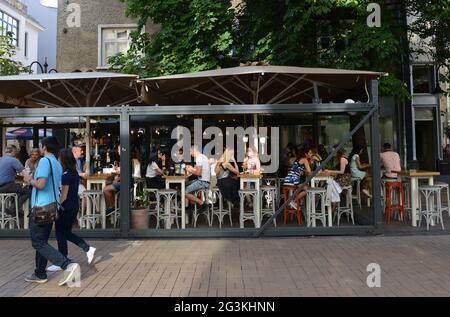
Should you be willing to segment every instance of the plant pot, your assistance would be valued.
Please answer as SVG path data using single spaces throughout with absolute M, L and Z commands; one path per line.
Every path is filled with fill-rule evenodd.
M 132 210 L 131 215 L 131 228 L 134 229 L 148 229 L 149 227 L 149 219 L 148 210 L 146 209 L 139 209 L 135 210 Z

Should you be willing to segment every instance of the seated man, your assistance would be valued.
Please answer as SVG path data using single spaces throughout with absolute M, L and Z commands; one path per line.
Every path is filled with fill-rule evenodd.
M 385 171 L 383 176 L 384 178 L 393 179 L 397 179 L 398 175 L 396 174 L 401 171 L 401 162 L 399 154 L 393 151 L 390 143 L 385 143 L 383 147 L 383 151 L 380 155 L 381 166 L 384 167 Z
M 113 181 L 112 184 L 106 186 L 103 190 L 104 197 L 106 202 L 106 216 L 108 216 L 112 214 L 115 210 L 115 194 L 120 192 L 120 169 L 116 171 L 117 175 L 115 176 Z
M 6 147 L 4 156 L 0 158 L 0 193 L 14 193 L 18 194 L 18 198 L 19 212 L 23 215 L 23 205 L 30 197 L 30 190 L 28 186 L 25 187 L 21 185 L 16 183 L 16 177 L 17 173 L 22 173 L 25 169 L 21 162 L 16 158 L 18 151 L 14 144 Z M 15 216 L 15 211 L 12 206 L 5 210 L 5 212 L 10 215 Z
M 190 153 L 195 159 L 195 167 L 189 166 L 186 167 L 186 171 L 188 175 L 192 175 L 197 176 L 197 179 L 189 183 L 186 189 L 186 198 L 190 203 L 195 204 L 201 205 L 199 212 L 203 212 L 208 208 L 207 203 L 203 203 L 200 199 L 193 195 L 198 190 L 209 188 L 210 184 L 211 176 L 211 170 L 210 166 L 208 162 L 208 158 L 200 152 L 198 146 L 195 145 L 191 147 Z M 187 209 L 191 211 L 193 209 Z
M 83 154 L 83 150 L 81 146 L 77 145 L 76 145 L 72 147 L 72 152 L 76 161 L 76 166 L 80 179 L 79 189 L 78 194 L 81 196 L 86 189 L 85 185 L 86 181 L 87 173 L 84 172 L 83 165 L 81 158 Z

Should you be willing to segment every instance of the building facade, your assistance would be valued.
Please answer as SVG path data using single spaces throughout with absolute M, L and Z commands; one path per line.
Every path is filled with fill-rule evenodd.
M 106 70 L 109 68 L 107 61 L 108 57 L 116 55 L 118 53 L 125 53 L 128 49 L 131 42 L 130 35 L 137 27 L 137 23 L 125 15 L 126 8 L 125 4 L 119 1 L 103 0 L 79 0 L 73 1 L 59 0 L 58 5 L 58 36 L 57 59 L 57 69 L 61 72 L 68 72 L 76 70 L 95 70 L 93 71 Z M 150 24 L 145 27 L 145 32 L 153 33 L 157 31 L 157 27 Z
M 20 62 L 25 66 L 29 65 L 34 61 L 38 59 L 38 45 L 39 33 L 44 31 L 44 28 L 36 19 L 29 15 L 28 8 L 23 2 L 16 0 L 0 0 L 0 28 L 3 35 L 9 32 L 13 33 L 13 44 L 16 50 L 16 54 L 13 58 L 13 60 Z M 34 66 L 32 70 L 36 71 L 36 66 Z
M 38 20 L 41 25 L 46 29 L 39 34 L 38 53 L 37 59 L 43 66 L 47 61 L 47 70 L 55 69 L 56 67 L 57 22 L 57 6 L 51 6 L 51 3 L 41 0 L 21 0 L 26 6 L 27 4 L 29 14 Z

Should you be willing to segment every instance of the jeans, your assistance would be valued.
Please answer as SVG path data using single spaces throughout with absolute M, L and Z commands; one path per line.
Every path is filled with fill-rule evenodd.
M 14 183 L 10 183 L 4 185 L 0 187 L 0 193 L 14 193 L 18 194 L 18 200 L 19 212 L 23 214 L 23 209 L 22 207 L 25 202 L 30 198 L 31 192 L 30 188 L 28 187 L 24 187 L 19 184 Z M 12 214 L 12 209 L 7 210 L 7 214 Z M 15 216 L 15 212 L 14 210 L 14 214 Z
M 45 279 L 47 278 L 46 269 L 47 265 L 47 261 L 49 261 L 53 264 L 60 267 L 65 270 L 70 263 L 66 256 L 65 256 L 59 252 L 55 248 L 48 244 L 48 240 L 52 230 L 53 224 L 41 225 L 36 225 L 31 218 L 30 225 L 30 234 L 32 246 L 36 251 L 35 259 L 36 265 L 35 274 L 38 278 Z
M 58 249 L 61 254 L 67 257 L 68 253 L 68 246 L 67 241 L 69 241 L 81 248 L 85 252 L 89 251 L 90 246 L 81 238 L 76 235 L 72 233 L 73 224 L 78 214 L 78 210 L 59 210 L 58 213 L 59 217 L 55 223 L 56 231 L 56 236 L 58 245 Z

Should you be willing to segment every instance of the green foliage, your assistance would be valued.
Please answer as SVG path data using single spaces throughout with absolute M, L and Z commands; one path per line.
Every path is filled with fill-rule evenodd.
M 29 72 L 29 68 L 22 65 L 22 63 L 14 61 L 11 59 L 15 54 L 15 46 L 11 45 L 12 39 L 13 34 L 9 32 L 5 35 L 0 35 L 0 76 L 11 75 L 16 75 L 20 73 Z
M 402 56 L 407 56 L 409 47 L 400 40 L 406 31 L 392 6 L 392 1 L 384 0 L 377 1 L 382 11 L 380 28 L 367 27 L 367 6 L 372 0 L 242 0 L 236 9 L 231 8 L 231 0 L 120 0 L 127 3 L 127 14 L 139 20 L 139 30 L 133 35 L 133 45 L 128 53 L 111 58 L 110 63 L 124 72 L 136 73 L 146 77 L 204 70 L 234 66 L 251 61 L 257 61 L 274 65 L 339 68 L 388 72 L 390 76 L 380 79 L 381 95 L 393 95 L 401 99 L 409 98 L 406 85 L 402 82 Z M 441 65 L 449 65 L 450 47 L 449 43 L 450 31 L 450 0 L 405 0 L 410 13 L 420 17 L 413 26 L 422 39 L 434 35 L 433 42 L 437 48 L 434 58 Z M 160 26 L 160 32 L 152 36 L 146 33 L 141 33 L 142 27 L 150 21 Z

